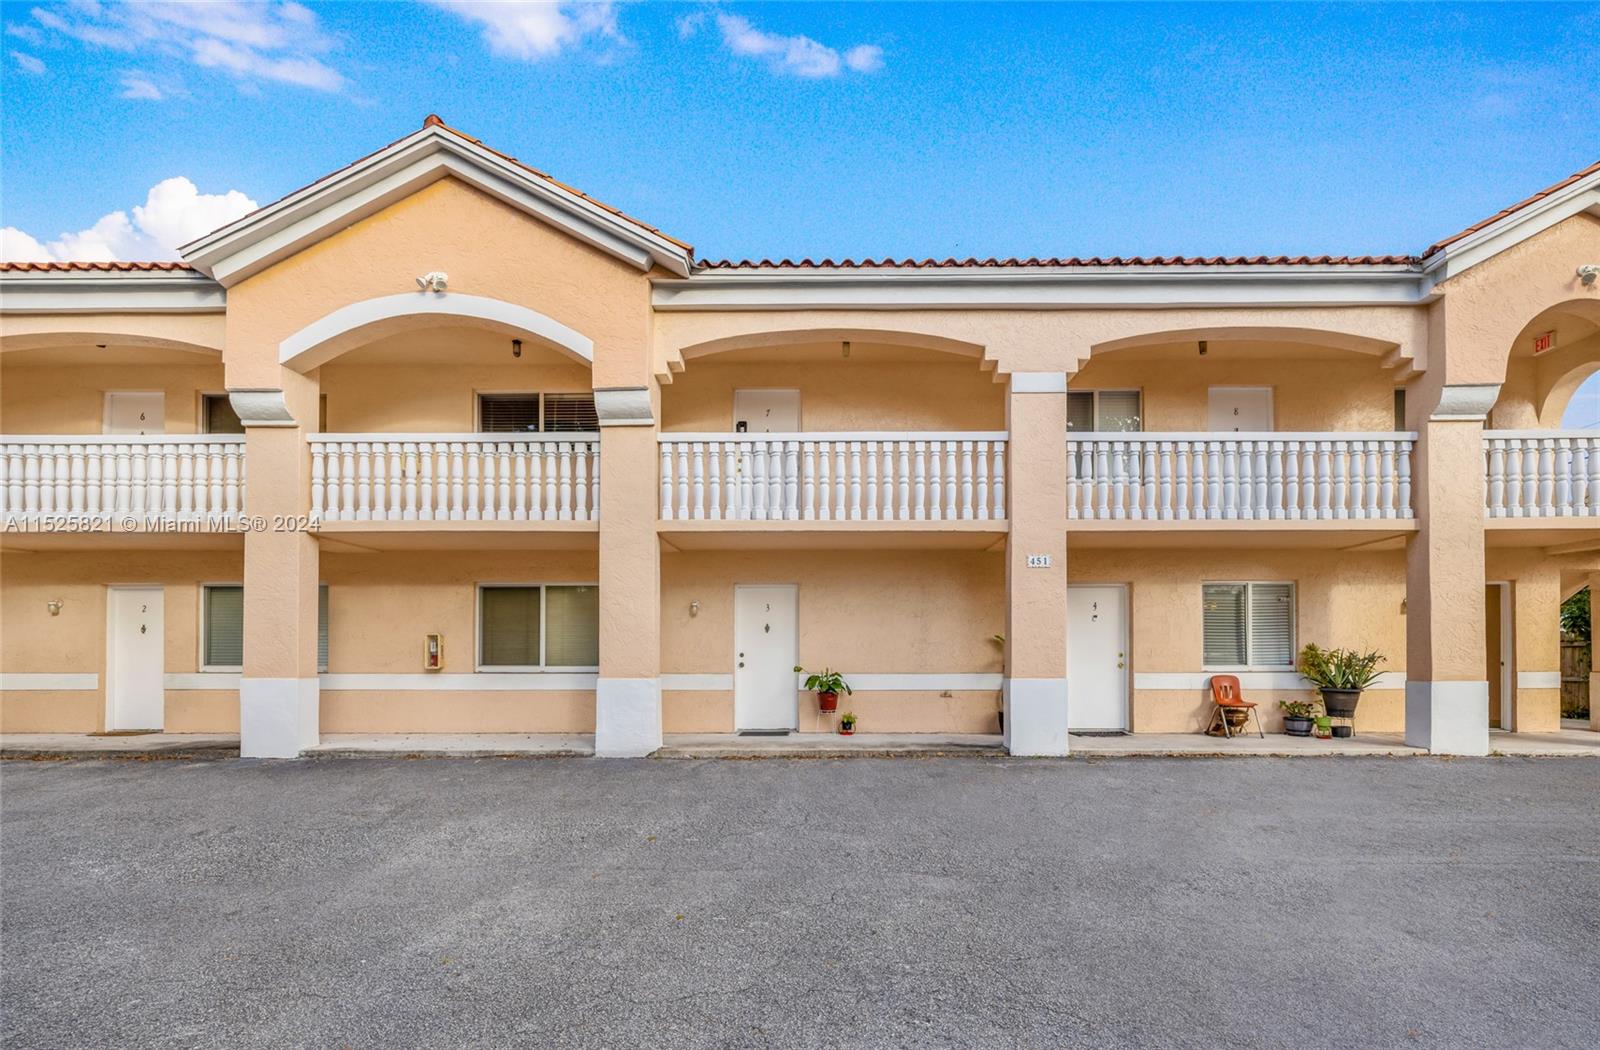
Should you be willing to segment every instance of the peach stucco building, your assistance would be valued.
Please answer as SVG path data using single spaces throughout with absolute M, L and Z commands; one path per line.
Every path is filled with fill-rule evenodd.
M 1292 664 L 1304 643 L 1381 649 L 1389 659 L 1355 723 L 1442 753 L 1485 754 L 1491 728 L 1545 732 L 1559 725 L 1559 602 L 1600 579 L 1600 435 L 1558 429 L 1567 400 L 1600 359 L 1600 164 L 1414 255 L 1338 258 L 701 262 L 690 247 L 430 118 L 420 130 L 191 244 L 181 264 L 7 264 L 0 273 L 0 727 L 9 732 L 240 731 L 245 755 L 294 756 L 327 733 L 593 733 L 599 755 L 649 754 L 667 734 L 831 729 L 793 667 L 841 669 L 864 732 L 1000 733 L 1017 754 L 1065 754 L 1070 730 L 1201 731 L 1212 673 L 1236 673 L 1274 730 L 1277 699 L 1308 695 Z

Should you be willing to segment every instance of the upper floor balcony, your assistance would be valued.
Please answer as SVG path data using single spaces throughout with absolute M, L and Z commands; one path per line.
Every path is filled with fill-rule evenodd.
M 1594 549 L 1600 533 L 1600 433 L 1581 430 L 1486 430 L 1484 436 L 1484 500 L 1488 546 L 1539 546 L 1574 551 Z
M 24 531 L 150 532 L 182 523 L 183 531 L 226 531 L 237 527 L 244 505 L 245 463 L 243 435 L 222 434 L 153 435 L 115 434 L 107 435 L 0 435 L 0 519 L 16 522 Z

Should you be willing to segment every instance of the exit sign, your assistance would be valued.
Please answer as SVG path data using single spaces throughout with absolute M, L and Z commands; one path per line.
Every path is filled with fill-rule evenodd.
M 1551 350 L 1555 344 L 1555 334 L 1553 330 L 1534 336 L 1533 347 L 1533 354 L 1539 354 Z

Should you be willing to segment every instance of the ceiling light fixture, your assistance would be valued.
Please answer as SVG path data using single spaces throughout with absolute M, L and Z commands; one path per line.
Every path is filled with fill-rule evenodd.
M 1208 342 L 1202 339 L 1198 344 L 1198 352 L 1201 357 L 1206 356 L 1208 352 Z

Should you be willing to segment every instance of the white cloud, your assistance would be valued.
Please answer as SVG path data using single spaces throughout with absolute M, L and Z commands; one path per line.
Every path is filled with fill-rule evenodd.
M 624 41 L 617 27 L 616 6 L 609 0 L 576 3 L 547 0 L 424 0 L 430 4 L 482 27 L 483 38 L 492 54 L 530 61 L 551 57 L 590 38 Z
M 41 31 L 35 27 L 22 23 L 10 23 L 5 28 L 6 33 L 35 45 L 43 43 L 44 37 Z
M 36 7 L 31 13 L 39 28 L 96 48 L 149 56 L 150 61 L 183 62 L 226 73 L 248 89 L 269 81 L 335 93 L 344 87 L 347 79 L 320 57 L 335 49 L 338 40 L 322 30 L 316 14 L 299 3 L 234 0 L 190 4 L 176 0 L 101 4 L 92 0 L 79 0 L 70 6 Z M 128 96 L 125 78 L 123 97 L 152 98 L 150 94 Z
M 784 36 L 759 30 L 744 16 L 721 13 L 715 16 L 725 45 L 734 55 L 762 59 L 774 72 L 812 79 L 838 77 L 846 68 L 859 73 L 875 72 L 883 68 L 882 49 L 874 45 L 859 45 L 849 48 L 843 55 L 837 50 L 803 35 Z
M 120 77 L 120 83 L 123 89 L 118 96 L 125 99 L 160 101 L 167 96 L 145 73 L 131 72 Z
M 13 226 L 0 230 L 0 261 L 150 261 L 177 258 L 176 248 L 257 208 L 256 202 L 235 189 L 222 194 L 202 194 L 186 176 L 165 179 L 150 189 L 143 204 L 132 207 L 132 218 L 122 209 L 109 213 L 85 230 L 62 234 L 47 244 Z
M 35 56 L 13 49 L 10 53 L 17 65 L 23 72 L 34 75 L 43 75 L 46 71 L 46 66 L 44 62 Z
M 688 39 L 694 36 L 702 26 L 706 18 L 706 11 L 697 11 L 677 17 L 675 23 L 680 39 Z

